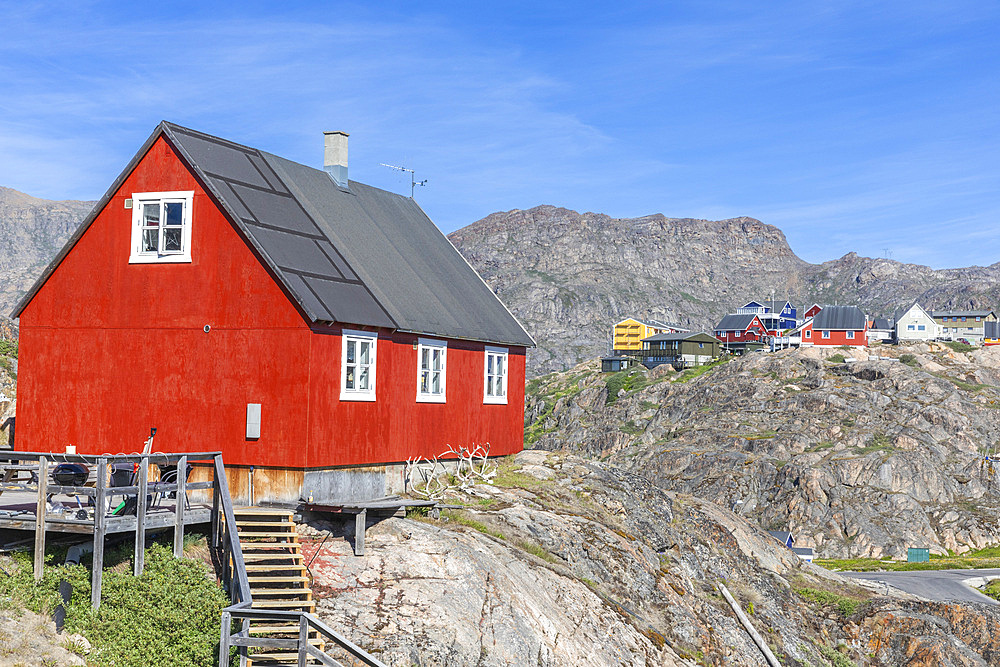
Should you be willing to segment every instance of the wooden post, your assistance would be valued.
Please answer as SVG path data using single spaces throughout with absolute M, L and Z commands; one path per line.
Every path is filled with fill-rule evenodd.
M 148 474 L 148 456 L 142 456 L 140 462 L 138 473 L 138 490 L 136 508 L 136 526 L 134 560 L 134 575 L 138 576 L 142 574 L 144 567 L 145 525 L 147 502 Z
M 366 509 L 362 508 L 356 515 L 355 524 L 355 555 L 360 556 L 364 555 L 365 545 L 366 519 Z
M 229 657 L 230 649 L 231 623 L 231 616 L 230 612 L 223 611 L 221 617 L 221 632 L 218 663 L 221 666 L 228 666 L 230 663 Z
M 39 460 L 36 511 L 36 526 L 34 548 L 34 577 L 35 581 L 41 580 L 43 573 L 45 549 L 45 530 L 47 502 L 48 468 L 48 459 L 42 456 Z
M 220 547 L 220 515 L 221 511 L 220 500 L 220 482 L 219 467 L 221 464 L 221 456 L 215 457 L 213 472 L 212 501 L 211 528 L 211 544 L 214 549 Z
M 176 479 L 177 483 L 175 511 L 174 552 L 174 556 L 178 558 L 183 557 L 183 547 L 186 494 L 187 460 L 187 456 L 182 456 L 177 463 L 177 470 Z
M 306 667 L 308 654 L 307 649 L 309 645 L 309 624 L 308 619 L 304 613 L 300 618 L 298 657 L 298 667 Z
M 93 546 L 92 585 L 91 603 L 95 610 L 100 606 L 106 526 L 106 519 L 108 508 L 107 496 L 108 468 L 106 457 L 100 457 L 98 461 L 96 487 Z

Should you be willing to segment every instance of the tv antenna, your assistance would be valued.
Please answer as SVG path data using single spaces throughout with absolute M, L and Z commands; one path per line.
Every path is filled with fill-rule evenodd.
M 419 181 L 415 181 L 415 170 L 404 167 L 382 163 L 379 165 L 398 171 L 409 173 L 411 177 L 411 200 L 414 195 L 414 190 L 416 186 L 425 186 L 428 180 L 426 179 Z
M 890 248 L 883 248 L 883 254 L 885 259 L 892 259 L 893 254 Z

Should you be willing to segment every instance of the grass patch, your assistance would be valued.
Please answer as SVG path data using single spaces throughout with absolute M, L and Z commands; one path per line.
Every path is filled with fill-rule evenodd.
M 0 356 L 18 358 L 18 341 L 0 340 Z
M 827 645 L 820 645 L 819 648 L 821 654 L 825 659 L 829 661 L 832 667 L 857 667 L 856 663 L 835 649 Z
M 700 366 L 686 369 L 676 377 L 675 382 L 687 382 L 710 372 L 716 368 L 730 361 L 731 357 L 725 356 L 714 362 Z
M 636 424 L 632 421 L 626 421 L 619 426 L 619 430 L 623 433 L 631 435 L 637 435 L 642 433 L 644 429 Z
M 853 615 L 864 601 L 859 598 L 844 595 L 828 591 L 812 588 L 805 587 L 794 589 L 797 594 L 808 601 L 814 602 L 826 607 L 833 607 L 842 617 L 847 618 Z
M 554 563 L 558 562 L 559 560 L 556 556 L 546 550 L 540 545 L 536 543 L 527 541 L 520 541 L 516 545 L 524 551 L 533 555 L 547 562 Z
M 870 439 L 868 444 L 855 450 L 855 454 L 866 455 L 873 452 L 883 451 L 888 452 L 895 451 L 895 447 L 884 432 L 879 431 L 874 433 Z
M 964 343 L 957 341 L 945 341 L 944 344 L 955 352 L 962 353 L 970 352 L 977 348 L 975 346 Z
M 641 366 L 635 366 L 616 373 L 608 377 L 605 382 L 607 390 L 606 404 L 611 404 L 617 401 L 620 392 L 624 390 L 626 394 L 633 393 L 649 386 L 656 382 L 649 379 L 645 368 Z
M 997 600 L 1000 600 L 1000 580 L 993 580 L 988 583 L 982 590 L 983 593 Z
M 830 441 L 822 441 L 810 447 L 805 451 L 812 452 L 817 452 L 826 450 L 831 449 L 834 445 L 834 443 Z
M 899 361 L 904 364 L 916 368 L 917 366 L 917 361 L 915 355 L 911 354 L 904 354 L 899 357 Z
M 957 379 L 942 373 L 933 373 L 934 376 L 949 381 L 961 390 L 975 393 L 989 386 L 985 384 L 971 383 Z
M 640 403 L 640 408 L 642 411 L 646 411 L 660 408 L 660 404 L 646 400 L 645 400 Z
M 493 485 L 503 488 L 519 488 L 527 490 L 537 489 L 543 486 L 544 482 L 538 478 L 521 471 L 521 466 L 514 462 L 514 456 L 502 458 L 498 463 L 497 473 L 493 480 Z
M 773 430 L 765 430 L 755 434 L 745 435 L 745 439 L 750 440 L 757 440 L 772 439 L 777 436 L 777 432 Z
M 927 570 L 1000 568 L 1000 557 L 981 557 L 968 555 L 956 556 L 943 556 L 931 555 L 931 561 L 919 563 L 910 563 L 903 561 L 884 561 L 868 558 L 844 559 L 816 559 L 814 563 L 830 570 L 852 571 L 859 572 L 882 571 L 920 571 Z
M 119 667 L 138 667 L 153 664 L 169 667 L 189 665 L 215 665 L 221 610 L 229 604 L 226 594 L 210 574 L 208 566 L 199 561 L 174 558 L 170 549 L 155 543 L 146 552 L 144 573 L 138 578 L 112 568 L 103 573 L 101 607 L 95 611 L 90 607 L 90 571 L 82 565 L 46 565 L 43 580 L 35 583 L 29 554 L 15 554 L 4 568 L 8 576 L 0 578 L 0 593 L 35 612 L 48 613 L 62 602 L 57 589 L 61 581 L 67 581 L 73 586 L 73 596 L 65 611 L 67 632 L 80 632 L 92 643 L 93 651 L 88 657 L 92 664 Z
M 441 518 L 449 521 L 475 530 L 481 533 L 506 541 L 505 535 L 481 522 L 472 518 L 465 512 L 461 510 L 442 510 L 441 514 Z
M 838 353 L 833 355 L 827 359 L 829 362 L 838 363 L 845 363 L 846 360 L 843 354 Z

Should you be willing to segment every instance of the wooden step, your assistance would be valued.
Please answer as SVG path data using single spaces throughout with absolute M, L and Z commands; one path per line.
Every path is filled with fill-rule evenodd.
M 277 508 L 269 508 L 253 506 L 234 507 L 234 514 L 238 516 L 286 516 L 290 518 L 294 516 L 294 510 Z
M 298 535 L 296 532 L 288 531 L 290 532 L 261 532 L 239 531 L 238 536 L 241 541 L 245 539 L 256 538 L 283 538 L 294 537 L 297 541 Z
M 309 600 L 305 601 L 297 600 L 268 600 L 270 599 L 259 600 L 255 599 L 251 607 L 254 609 L 301 609 L 311 612 L 315 611 L 315 601 Z
M 303 565 L 287 564 L 288 565 L 260 564 L 255 564 L 253 565 L 246 565 L 245 568 L 247 572 L 268 572 L 293 570 L 301 572 L 305 572 L 307 568 Z
M 287 625 L 251 625 L 250 632 L 251 635 L 281 634 L 298 634 L 300 630 L 299 623 L 292 623 Z M 317 630 L 310 628 L 310 638 L 319 635 Z
M 248 576 L 248 581 L 252 588 L 255 583 L 300 583 L 305 584 L 309 581 L 308 577 L 302 576 L 289 576 L 282 575 L 270 576 L 264 575 L 262 576 Z
M 267 527 L 286 527 L 294 529 L 296 525 L 292 522 L 288 521 L 243 521 L 237 520 L 236 523 L 238 529 L 244 526 Z
M 241 546 L 244 548 L 261 549 L 293 549 L 297 550 L 301 548 L 302 544 L 299 542 L 241 542 Z
M 289 560 L 302 561 L 305 557 L 300 553 L 244 553 L 244 562 L 255 561 L 255 562 L 269 560 Z
M 305 588 L 255 588 L 251 587 L 252 596 L 256 599 L 259 596 L 279 596 L 302 595 L 307 595 L 311 596 L 311 589 Z

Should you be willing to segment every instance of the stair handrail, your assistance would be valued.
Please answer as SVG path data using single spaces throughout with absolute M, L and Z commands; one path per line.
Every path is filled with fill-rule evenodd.
M 385 663 L 376 658 L 324 623 L 315 615 L 307 612 L 286 610 L 253 609 L 251 591 L 222 458 L 221 454 L 214 457 L 213 533 L 213 546 L 222 546 L 222 580 L 229 591 L 232 604 L 222 610 L 219 652 L 219 666 L 228 665 L 230 647 L 238 647 L 241 667 L 245 667 L 248 661 L 248 648 L 270 648 L 289 649 L 297 651 L 300 665 L 305 665 L 308 658 L 313 658 L 325 665 L 339 666 L 339 662 L 309 642 L 309 632 L 314 630 L 364 664 L 370 667 L 388 667 Z M 297 621 L 301 630 L 296 638 L 280 639 L 249 636 L 251 621 L 276 621 Z M 232 634 L 232 620 L 242 621 L 240 630 Z M 216 522 L 221 511 L 223 522 Z

